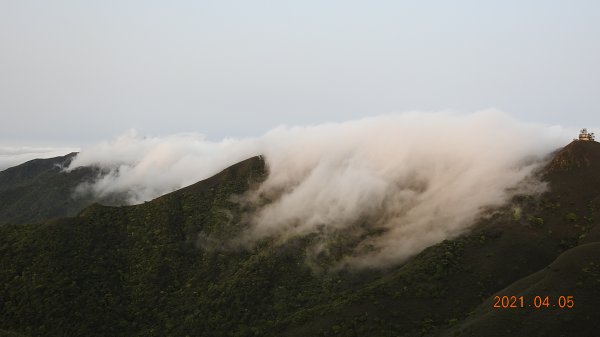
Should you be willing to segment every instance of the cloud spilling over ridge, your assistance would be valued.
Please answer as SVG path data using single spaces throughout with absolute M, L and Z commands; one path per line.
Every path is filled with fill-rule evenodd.
M 0 146 L 0 171 L 10 167 L 21 164 L 27 161 L 34 159 L 50 158 L 65 155 L 69 153 L 79 151 L 79 148 L 57 147 L 59 148 L 51 147 L 18 147 Z
M 266 135 L 266 143 L 272 144 L 265 152 L 271 172 L 269 179 L 262 185 L 259 192 L 277 201 L 263 208 L 255 215 L 252 235 L 257 238 L 277 234 L 291 235 L 326 232 L 336 229 L 353 229 L 362 222 L 383 230 L 385 234 L 362 242 L 357 248 L 357 255 L 351 259 L 353 264 L 392 263 L 411 255 L 430 245 L 461 233 L 478 218 L 485 209 L 503 204 L 515 193 L 537 193 L 545 187 L 542 183 L 531 179 L 530 174 L 543 163 L 543 159 L 548 153 L 565 144 L 568 137 L 561 129 L 521 123 L 500 112 L 485 111 L 469 115 L 433 114 L 410 114 L 386 116 L 338 124 L 323 125 L 310 128 L 277 129 Z
M 455 236 L 469 227 L 485 209 L 503 204 L 515 193 L 534 193 L 543 190 L 543 184 L 531 178 L 531 173 L 543 163 L 543 158 L 551 151 L 565 144 L 572 135 L 561 128 L 522 123 L 501 112 L 491 110 L 464 115 L 445 113 L 410 113 L 369 118 L 341 123 L 334 123 L 303 127 L 279 127 L 258 138 L 210 142 L 195 134 L 186 134 L 160 138 L 139 138 L 132 133 L 82 151 L 70 166 L 97 165 L 111 171 L 88 188 L 99 194 L 128 191 L 132 202 L 147 200 L 208 177 L 228 166 L 251 156 L 264 154 L 269 170 L 269 177 L 248 199 L 265 197 L 272 201 L 251 216 L 251 228 L 245 237 L 248 242 L 271 236 L 285 238 L 297 235 L 316 234 L 326 237 L 328 232 L 350 230 L 365 223 L 383 233 L 360 241 L 348 262 L 359 265 L 386 264 L 396 262 L 446 238 Z
M 202 135 L 193 133 L 177 134 L 165 137 L 138 137 L 134 129 L 113 140 L 97 144 L 82 150 L 72 162 L 69 169 L 81 166 L 97 166 L 109 172 L 90 185 L 82 187 L 100 196 L 104 196 L 113 193 L 128 193 L 130 203 L 141 203 L 209 177 L 229 166 L 259 153 L 256 139 L 241 140 L 227 139 L 217 142 L 207 141 Z

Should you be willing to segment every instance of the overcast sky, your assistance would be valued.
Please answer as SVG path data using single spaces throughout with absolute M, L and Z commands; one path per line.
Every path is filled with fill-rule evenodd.
M 304 125 L 412 110 L 434 111 L 447 109 L 469 112 L 491 107 L 500 109 L 522 120 L 569 126 L 600 125 L 600 1 L 509 1 L 223 1 L 132 1 L 0 0 L 0 146 L 76 146 L 110 138 L 134 127 L 141 134 L 159 136 L 182 132 L 199 132 L 210 138 L 257 136 L 279 124 Z

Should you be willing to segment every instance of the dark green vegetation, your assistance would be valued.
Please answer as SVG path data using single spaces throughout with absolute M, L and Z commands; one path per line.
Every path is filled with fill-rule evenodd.
M 63 168 L 68 166 L 77 153 L 72 153 L 65 156 L 47 159 L 36 159 L 0 172 L 0 225 L 8 223 L 14 224 L 33 223 L 50 219 L 76 215 L 81 210 L 96 201 L 107 203 L 121 203 L 125 200 L 119 196 L 112 196 L 100 199 L 88 194 L 74 194 L 75 189 L 78 185 L 92 180 L 100 174 L 100 170 L 89 167 L 80 167 L 66 173 Z
M 0 227 L 0 336 L 249 336 L 594 336 L 600 327 L 600 227 L 597 220 L 600 207 L 600 143 L 574 142 L 558 152 L 542 174 L 549 184 L 549 192 L 537 197 L 516 197 L 511 204 L 478 223 L 471 232 L 428 248 L 402 265 L 383 270 L 313 270 L 306 265 L 306 249 L 313 237 L 297 237 L 281 246 L 267 240 L 248 250 L 220 246 L 240 230 L 242 206 L 232 201 L 231 196 L 248 190 L 266 177 L 264 162 L 258 156 L 237 164 L 211 178 L 141 205 L 123 207 L 91 206 L 73 218 L 49 221 L 35 225 L 8 225 Z M 495 294 L 513 296 L 574 296 L 575 307 L 571 309 L 545 308 L 492 309 Z

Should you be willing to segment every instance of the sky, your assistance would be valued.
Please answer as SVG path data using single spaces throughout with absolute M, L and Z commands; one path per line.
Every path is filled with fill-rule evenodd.
M 20 147 L 63 147 L 71 149 L 115 137 L 133 128 L 141 135 L 162 136 L 186 132 L 200 133 L 210 140 L 259 136 L 279 125 L 313 125 L 409 111 L 451 111 L 468 113 L 489 108 L 497 108 L 523 121 L 577 127 L 600 125 L 600 1 L 313 1 L 134 1 L 122 0 L 56 1 L 0 0 L 0 145 L 14 152 Z
M 250 238 L 298 232 L 321 234 L 322 225 L 351 230 L 355 224 L 371 217 L 386 229 L 386 235 L 363 247 L 376 246 L 379 255 L 363 257 L 370 261 L 398 261 L 434 243 L 461 233 L 479 217 L 481 210 L 505 203 L 519 187 L 532 185 L 531 193 L 542 190 L 542 182 L 528 183 L 529 175 L 542 165 L 546 155 L 577 136 L 577 128 L 600 126 L 600 1 L 505 0 L 501 1 L 374 1 L 333 0 L 272 1 L 38 0 L 0 0 L 0 170 L 30 159 L 81 151 L 71 165 L 97 165 L 110 173 L 77 190 L 82 193 L 128 192 L 132 203 L 145 201 L 205 178 L 234 163 L 254 155 L 264 154 L 270 175 L 259 191 L 275 202 L 258 211 Z

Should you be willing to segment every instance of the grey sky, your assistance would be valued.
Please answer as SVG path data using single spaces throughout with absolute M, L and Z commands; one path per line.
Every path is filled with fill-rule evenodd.
M 403 111 L 452 109 L 466 112 L 491 107 L 499 108 L 523 120 L 570 126 L 600 125 L 600 1 L 213 1 L 52 1 L 0 0 L 0 145 L 55 145 L 74 146 L 112 137 L 134 127 L 142 134 L 161 135 L 187 131 L 203 133 L 212 139 L 258 135 L 279 124 L 314 124 Z

